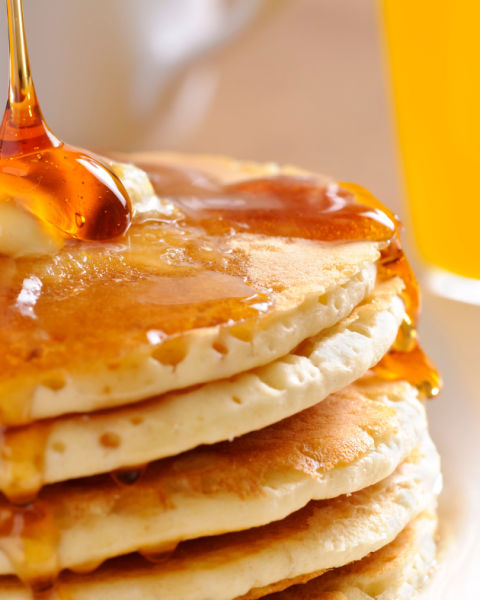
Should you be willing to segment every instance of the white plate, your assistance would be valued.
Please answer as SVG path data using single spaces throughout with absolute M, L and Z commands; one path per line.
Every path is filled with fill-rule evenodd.
M 441 550 L 438 567 L 431 582 L 421 596 L 421 600 L 475 600 L 480 597 L 480 308 L 443 298 L 425 292 L 420 331 L 423 344 L 429 355 L 434 359 L 444 378 L 444 388 L 438 399 L 430 403 L 428 410 L 432 435 L 441 454 L 445 484 L 440 500 L 441 534 Z

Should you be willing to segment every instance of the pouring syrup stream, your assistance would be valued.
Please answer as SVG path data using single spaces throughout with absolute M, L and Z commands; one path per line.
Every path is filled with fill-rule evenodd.
M 0 128 L 0 200 L 5 200 L 13 197 L 18 204 L 41 219 L 57 227 L 65 234 L 83 240 L 105 240 L 117 237 L 127 230 L 131 222 L 132 209 L 127 191 L 117 176 L 96 158 L 85 151 L 66 144 L 53 134 L 44 120 L 37 98 L 31 74 L 25 32 L 22 0 L 7 0 L 10 58 L 10 79 L 8 101 Z

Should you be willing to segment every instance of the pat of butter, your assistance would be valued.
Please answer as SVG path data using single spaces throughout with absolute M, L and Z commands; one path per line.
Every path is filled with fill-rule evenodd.
M 64 244 L 64 239 L 57 228 L 41 221 L 32 214 L 17 205 L 13 199 L 0 201 L 0 254 L 16 257 L 28 255 L 39 255 L 56 253 Z
M 116 174 L 123 184 L 131 200 L 133 212 L 140 207 L 141 207 L 153 197 L 156 195 L 146 172 L 130 164 L 122 163 L 102 158 L 101 160 Z

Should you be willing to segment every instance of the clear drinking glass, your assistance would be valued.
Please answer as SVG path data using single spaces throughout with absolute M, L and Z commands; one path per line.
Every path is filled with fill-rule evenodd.
M 399 134 L 415 240 L 426 265 L 426 284 L 434 291 L 444 296 L 480 305 L 480 202 L 477 189 L 480 170 L 480 2 L 473 0 L 380 0 L 382 17 L 385 26 Z

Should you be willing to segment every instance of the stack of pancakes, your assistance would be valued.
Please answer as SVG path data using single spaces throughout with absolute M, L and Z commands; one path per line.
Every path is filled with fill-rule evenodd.
M 178 225 L 175 203 L 155 195 L 141 171 L 114 164 L 135 202 L 138 218 L 126 238 L 111 244 L 68 244 L 54 256 L 1 258 L 0 349 L 5 360 L 0 372 L 0 412 L 4 428 L 0 461 L 0 600 L 25 600 L 31 597 L 65 600 L 216 600 L 253 599 L 273 595 L 271 600 L 386 600 L 413 598 L 427 580 L 435 563 L 436 499 L 440 485 L 439 458 L 428 433 L 424 404 L 411 382 L 380 376 L 371 370 L 390 351 L 404 318 L 403 283 L 399 278 L 378 280 L 376 266 L 383 244 L 375 241 L 327 244 L 298 238 L 232 233 L 221 238 Z M 141 158 L 166 168 L 187 166 L 192 177 L 229 182 L 281 174 L 278 167 L 236 163 L 225 159 L 184 158 L 169 155 Z M 302 177 L 302 172 L 288 169 L 281 172 Z

